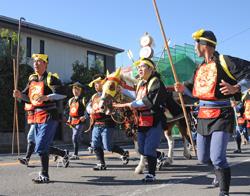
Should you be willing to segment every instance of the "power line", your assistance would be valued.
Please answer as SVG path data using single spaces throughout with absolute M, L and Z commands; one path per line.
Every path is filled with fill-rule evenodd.
M 249 27 L 245 29 L 237 33 L 236 33 L 229 37 L 225 39 L 218 43 L 218 45 L 219 45 L 229 40 L 230 40 L 235 37 L 246 32 L 246 31 L 250 30 L 250 27 Z

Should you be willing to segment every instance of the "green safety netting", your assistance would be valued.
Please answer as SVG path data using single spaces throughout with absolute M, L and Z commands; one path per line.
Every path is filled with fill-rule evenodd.
M 175 45 L 175 46 L 170 48 L 170 51 L 172 58 L 173 63 L 175 67 L 179 82 L 180 81 L 185 81 L 190 79 L 196 66 L 196 64 L 202 63 L 202 59 L 197 56 L 194 50 L 194 46 L 189 44 L 185 44 L 184 46 Z M 153 61 L 156 63 L 157 67 L 157 71 L 161 74 L 162 78 L 163 81 L 165 85 L 173 85 L 174 83 L 174 78 L 173 76 L 171 67 L 168 56 L 166 51 L 164 51 L 164 54 L 160 57 L 153 57 Z M 137 75 L 137 71 L 135 67 L 133 67 L 133 76 Z

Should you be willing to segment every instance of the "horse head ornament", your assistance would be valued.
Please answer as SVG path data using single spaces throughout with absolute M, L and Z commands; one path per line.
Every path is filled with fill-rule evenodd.
M 108 72 L 107 74 L 105 82 L 103 83 L 101 99 L 99 107 L 107 114 L 110 114 L 112 111 L 112 103 L 119 91 L 120 77 L 121 67 L 114 72 L 110 74 Z

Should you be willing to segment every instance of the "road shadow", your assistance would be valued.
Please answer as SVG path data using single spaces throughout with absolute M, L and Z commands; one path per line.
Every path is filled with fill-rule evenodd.
M 250 192 L 230 192 L 230 195 L 242 195 L 247 196 L 245 195 L 250 195 Z
M 116 180 L 117 176 L 80 176 L 85 180 L 83 181 L 51 181 L 51 183 L 56 183 L 77 184 L 81 184 L 97 186 L 112 186 L 110 187 L 117 186 L 140 186 L 149 185 L 166 184 L 174 182 L 172 180 L 164 179 L 157 180 L 154 182 L 146 183 L 141 180 L 127 179 L 125 180 L 117 179 Z

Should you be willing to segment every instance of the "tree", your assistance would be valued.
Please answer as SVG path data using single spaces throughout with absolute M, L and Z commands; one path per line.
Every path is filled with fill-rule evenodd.
M 92 68 L 88 69 L 84 64 L 80 64 L 79 61 L 75 61 L 72 65 L 73 69 L 73 73 L 71 77 L 72 82 L 76 82 L 77 81 L 84 85 L 85 85 L 85 90 L 84 95 L 89 101 L 89 99 L 95 92 L 95 90 L 93 88 L 91 89 L 87 87 L 89 82 L 91 82 L 94 75 L 100 73 L 98 69 Z
M 0 29 L 0 93 L 1 91 L 0 98 L 0 109 L 1 113 L 0 118 L 0 131 L 11 131 L 13 124 L 13 111 L 14 105 L 13 107 L 14 100 L 12 96 L 12 92 L 14 88 L 13 75 L 13 63 L 12 65 L 13 58 L 16 58 L 17 40 L 17 36 L 15 32 L 12 32 L 7 29 Z M 18 88 L 23 89 L 28 81 L 28 77 L 33 71 L 32 67 L 25 64 L 21 64 L 19 69 L 20 71 L 19 76 L 19 84 Z M 25 121 L 24 118 L 23 104 L 19 102 L 19 122 L 20 130 L 24 130 Z M 20 57 L 23 53 L 23 50 L 20 48 Z M 21 57 L 20 58 L 19 62 L 21 62 Z

